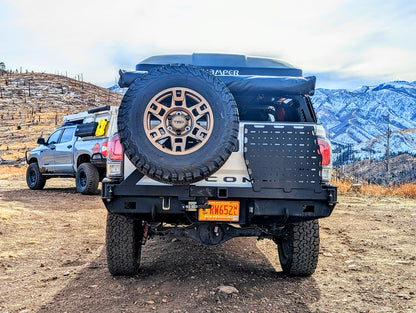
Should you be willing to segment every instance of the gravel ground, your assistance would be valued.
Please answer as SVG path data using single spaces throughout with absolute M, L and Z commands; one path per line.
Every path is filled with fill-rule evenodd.
M 76 194 L 73 180 L 57 179 L 48 181 L 44 191 L 32 191 L 28 189 L 22 177 L 0 180 L 0 312 L 234 312 L 416 312 L 416 247 L 416 200 L 354 196 L 342 196 L 332 216 L 321 221 L 321 244 L 320 259 L 316 273 L 310 278 L 290 278 L 283 274 L 277 260 L 276 246 L 269 240 L 257 241 L 253 238 L 236 238 L 216 248 L 209 248 L 185 238 L 165 239 L 161 238 L 150 240 L 143 248 L 141 273 L 133 278 L 112 277 L 107 271 L 104 245 L 106 212 L 99 196 L 84 196 Z

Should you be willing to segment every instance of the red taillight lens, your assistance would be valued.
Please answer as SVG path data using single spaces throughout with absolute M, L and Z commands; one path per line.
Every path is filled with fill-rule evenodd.
M 107 142 L 103 143 L 103 144 L 101 148 L 101 154 L 106 158 L 108 154 L 107 147 L 108 149 L 108 142 Z
M 331 160 L 331 149 L 330 145 L 326 140 L 318 138 L 317 143 L 318 141 L 319 147 L 319 151 L 322 156 L 322 166 L 326 166 L 330 164 Z
M 93 154 L 99 153 L 100 151 L 100 144 L 98 143 L 96 143 L 93 148 L 92 153 L 93 151 Z
M 110 140 L 109 144 L 108 153 L 110 160 L 115 161 L 122 161 L 123 159 L 123 153 L 121 144 L 119 140 L 119 136 L 118 135 L 114 135 Z

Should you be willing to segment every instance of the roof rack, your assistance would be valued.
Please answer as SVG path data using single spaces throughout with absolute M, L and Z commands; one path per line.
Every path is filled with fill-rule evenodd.
M 69 115 L 63 117 L 63 123 L 67 125 L 83 123 L 84 120 L 89 119 L 94 119 L 94 114 L 97 113 L 111 110 L 111 106 L 107 104 L 107 106 L 100 107 L 91 109 L 87 111 Z
M 67 123 L 72 122 L 74 123 L 79 121 L 83 122 L 82 121 L 87 118 L 92 118 L 95 116 L 92 114 L 87 113 L 89 112 L 80 112 L 82 113 L 78 113 L 69 115 L 63 117 L 63 123 Z
M 91 109 L 87 111 L 87 112 L 91 114 L 91 113 L 95 113 L 105 111 L 109 111 L 111 108 L 111 106 L 109 105 L 101 107 Z

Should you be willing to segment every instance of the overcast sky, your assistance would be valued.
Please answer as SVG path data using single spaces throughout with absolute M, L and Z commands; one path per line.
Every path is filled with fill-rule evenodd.
M 205 52 L 245 54 L 259 56 L 270 56 L 285 60 L 303 69 L 306 75 L 317 75 L 319 88 L 354 88 L 362 85 L 394 80 L 416 81 L 416 0 L 309 0 L 303 1 L 289 0 L 257 1 L 241 0 L 174 0 L 170 1 L 146 0 L 91 1 L 87 0 L 0 0 L 0 62 L 4 62 L 7 68 L 40 71 L 55 73 L 67 73 L 71 77 L 83 73 L 84 80 L 106 87 L 112 85 L 118 77 L 118 69 L 134 70 L 135 64 L 148 56 L 160 54 Z

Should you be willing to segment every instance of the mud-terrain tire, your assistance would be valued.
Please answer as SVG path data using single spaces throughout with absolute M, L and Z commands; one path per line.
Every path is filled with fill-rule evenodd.
M 313 274 L 317 266 L 319 253 L 319 225 L 318 220 L 312 220 L 303 222 L 292 225 L 286 227 L 286 236 L 277 240 L 279 257 L 280 263 L 284 273 L 290 276 L 309 276 Z
M 139 272 L 141 253 L 141 248 L 143 235 L 142 222 L 129 216 L 111 213 L 109 211 L 107 219 L 106 240 L 107 261 L 108 269 L 112 275 L 121 275 L 130 276 L 135 275 Z
M 226 85 L 210 73 L 189 65 L 169 65 L 152 70 L 147 74 L 137 78 L 127 91 L 120 106 L 118 117 L 118 129 L 120 141 L 127 156 L 139 171 L 153 179 L 165 183 L 179 185 L 187 184 L 201 180 L 218 170 L 225 162 L 235 148 L 237 143 L 239 121 L 237 108 L 234 98 Z
M 88 195 L 92 195 L 97 193 L 98 186 L 99 182 L 99 175 L 98 171 L 96 167 L 90 163 L 83 163 L 78 167 L 76 175 L 76 187 L 77 191 L 83 194 Z
M 33 190 L 39 190 L 43 189 L 46 183 L 46 179 L 40 172 L 39 167 L 37 163 L 31 163 L 28 168 L 26 174 L 26 181 L 29 188 Z

